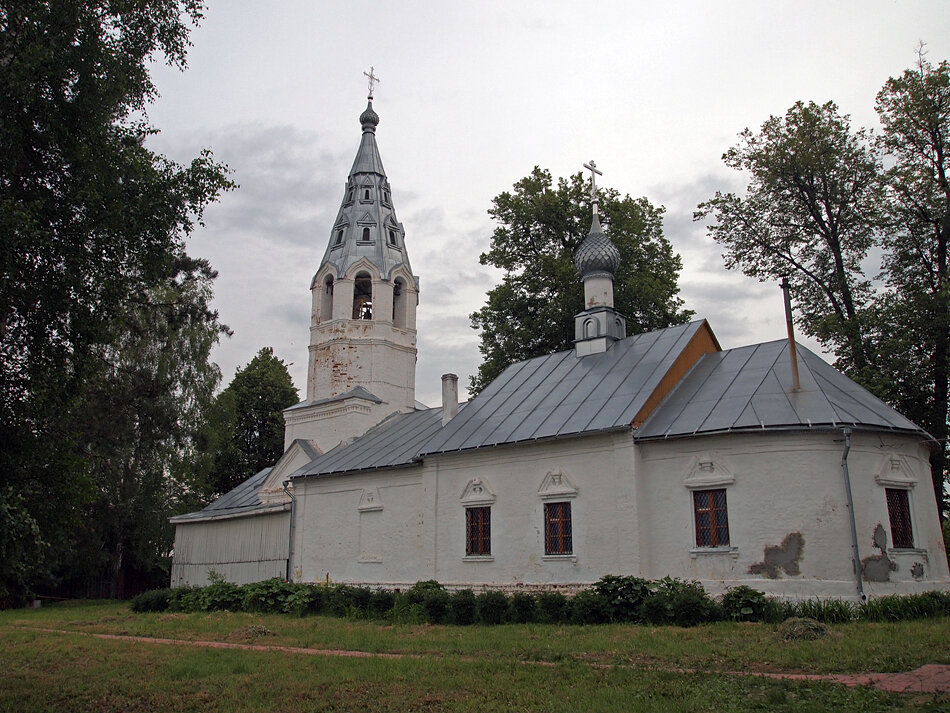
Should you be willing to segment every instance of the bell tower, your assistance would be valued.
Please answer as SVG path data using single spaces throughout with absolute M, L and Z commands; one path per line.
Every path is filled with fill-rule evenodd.
M 324 257 L 311 283 L 312 302 L 306 401 L 285 411 L 285 447 L 298 437 L 316 441 L 322 451 L 349 437 L 358 436 L 393 412 L 415 409 L 416 319 L 420 279 L 413 275 L 405 243 L 405 229 L 397 219 L 390 187 L 374 136 L 380 119 L 373 107 L 373 88 L 378 79 L 370 69 L 368 105 L 359 118 L 362 129 L 361 143 L 344 187 L 343 199 L 331 229 Z

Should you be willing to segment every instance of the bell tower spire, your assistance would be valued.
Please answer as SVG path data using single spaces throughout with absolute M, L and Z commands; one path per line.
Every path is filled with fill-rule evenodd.
M 393 412 L 415 409 L 416 324 L 419 280 L 413 273 L 406 248 L 404 225 L 397 220 L 391 189 L 376 142 L 376 130 L 381 119 L 372 106 L 375 85 L 380 81 L 372 68 L 363 74 L 368 78 L 368 104 L 359 117 L 362 133 L 359 147 L 346 181 L 338 213 L 332 225 L 323 259 L 311 283 L 312 303 L 306 402 L 285 411 L 286 444 L 299 437 L 315 440 L 325 449 L 344 439 L 360 434 Z

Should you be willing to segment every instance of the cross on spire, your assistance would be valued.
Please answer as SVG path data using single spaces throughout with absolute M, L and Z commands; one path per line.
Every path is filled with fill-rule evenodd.
M 368 79 L 368 97 L 370 100 L 373 98 L 374 90 L 374 85 L 380 82 L 379 78 L 375 76 L 374 72 L 374 68 L 372 65 L 369 73 L 364 71 L 363 73 Z
M 584 168 L 585 168 L 591 171 L 591 199 L 594 217 L 598 215 L 599 198 L 598 197 L 596 185 L 596 175 L 603 175 L 602 171 L 597 169 L 595 161 L 591 160 L 590 162 L 584 164 Z

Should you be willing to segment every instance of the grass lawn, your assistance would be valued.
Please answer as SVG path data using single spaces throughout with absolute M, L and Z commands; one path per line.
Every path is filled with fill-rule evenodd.
M 950 696 L 895 694 L 822 682 L 783 681 L 718 673 L 744 671 L 839 673 L 910 670 L 926 663 L 950 663 L 950 619 L 891 624 L 856 623 L 832 627 L 829 637 L 815 642 L 783 642 L 772 625 L 723 623 L 687 629 L 611 625 L 592 627 L 533 625 L 470 627 L 395 625 L 320 617 L 300 619 L 282 616 L 225 613 L 199 614 L 132 614 L 126 604 L 95 603 L 0 613 L 0 711 L 410 711 L 584 711 L 919 710 L 950 711 Z M 196 647 L 95 639 L 82 632 L 413 655 L 405 658 L 359 658 Z M 35 628 L 66 630 L 68 634 L 41 632 Z

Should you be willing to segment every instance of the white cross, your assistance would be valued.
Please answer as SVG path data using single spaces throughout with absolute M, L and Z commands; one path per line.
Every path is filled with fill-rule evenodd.
M 585 168 L 591 171 L 591 198 L 594 216 L 598 215 L 598 205 L 599 201 L 596 186 L 596 175 L 603 175 L 602 171 L 597 169 L 595 161 L 591 160 L 590 162 L 584 164 L 584 168 Z
M 371 99 L 373 98 L 374 89 L 374 85 L 381 81 L 374 73 L 374 68 L 375 67 L 371 66 L 370 73 L 364 72 L 363 73 L 368 79 L 368 86 L 369 94 L 368 98 Z

